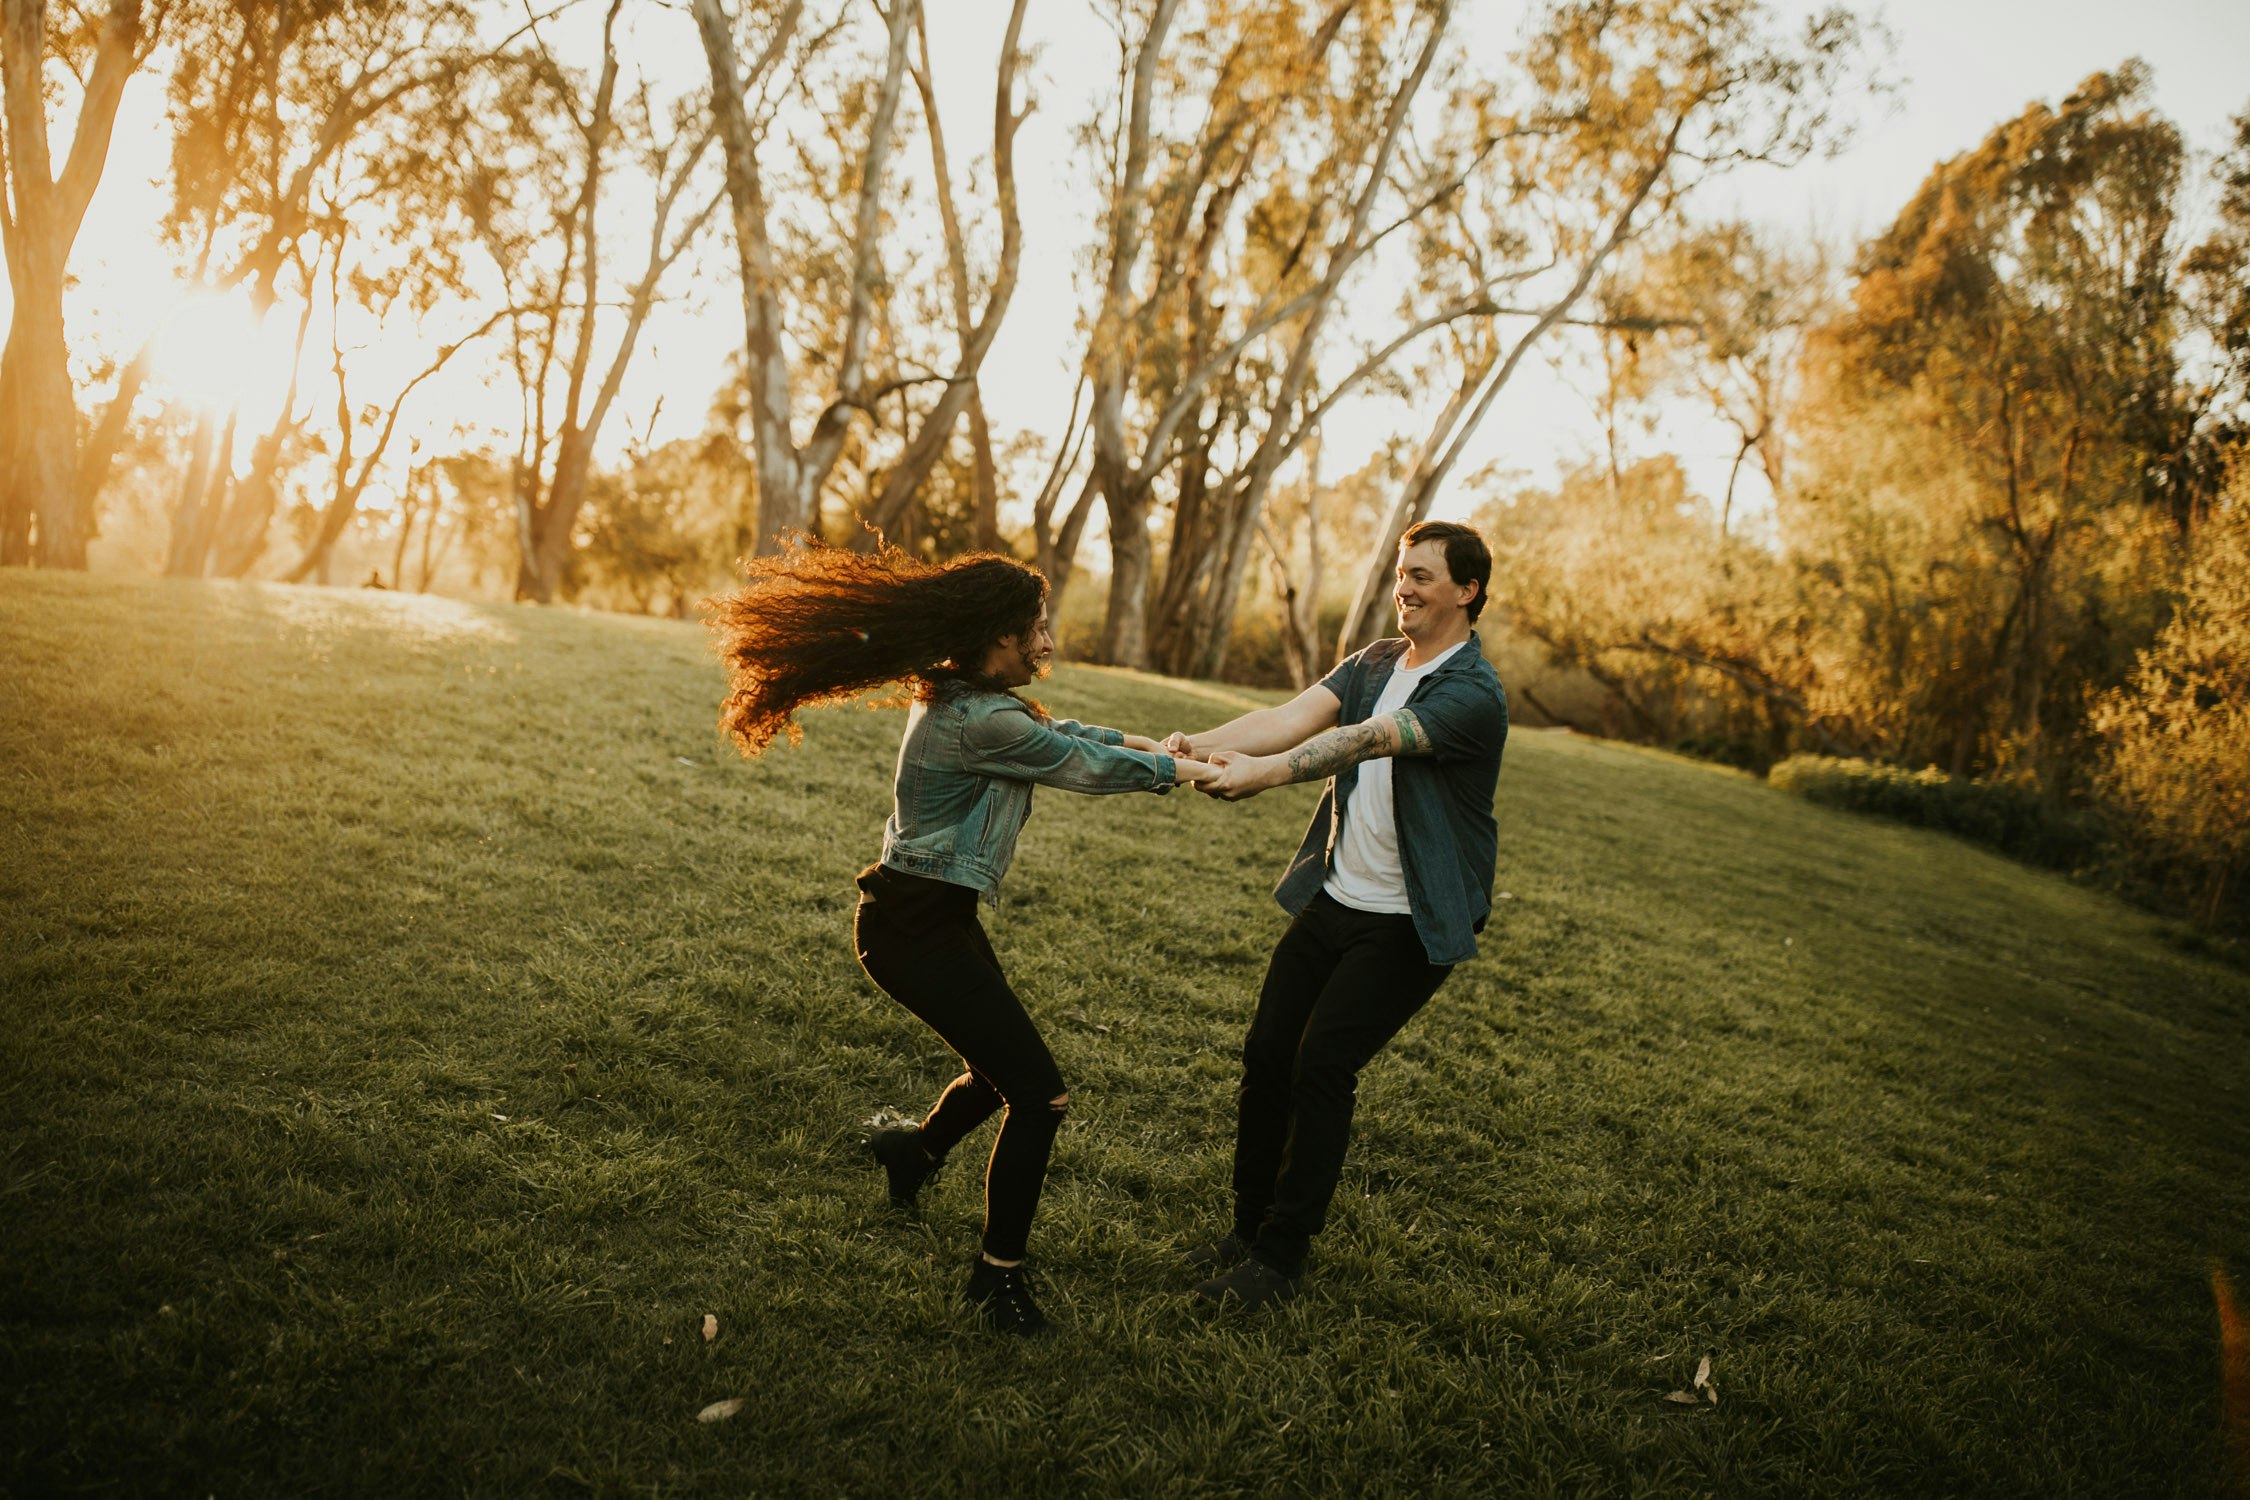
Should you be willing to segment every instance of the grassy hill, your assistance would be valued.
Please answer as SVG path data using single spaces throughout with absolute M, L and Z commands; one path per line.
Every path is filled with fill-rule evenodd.
M 0 572 L 0 1194 L 0 1490 L 168 1493 L 1250 1494 L 1255 1493 L 2208 1494 L 2222 1482 L 2213 1262 L 2250 1273 L 2250 977 L 2183 949 L 2149 916 L 1947 839 L 1805 805 L 1731 772 L 1601 743 L 1519 732 L 1501 777 L 1502 901 L 1483 948 L 1366 1077 L 1352 1162 L 1304 1297 L 1267 1322 L 1206 1321 L 1189 1306 L 1177 1250 L 1224 1222 L 1235 1048 L 1281 916 L 1267 894 L 1311 807 L 1308 787 L 1230 807 L 1194 797 L 1040 798 L 991 932 L 1061 1061 L 1075 1099 L 1032 1248 L 1061 1336 L 1029 1348 L 973 1335 L 955 1303 L 981 1210 L 974 1142 L 910 1219 L 890 1215 L 858 1143 L 874 1110 L 920 1110 L 955 1069 L 936 1041 L 857 972 L 848 940 L 852 874 L 875 855 L 900 717 L 853 707 L 812 715 L 802 744 L 745 764 L 713 732 L 720 677 L 693 626 L 362 593 L 55 576 Z M 1039 690 L 1057 711 L 1157 733 L 1216 722 L 1254 701 L 1226 689 L 1075 667 Z M 1708 1355 L 1718 1404 L 1669 1403 Z

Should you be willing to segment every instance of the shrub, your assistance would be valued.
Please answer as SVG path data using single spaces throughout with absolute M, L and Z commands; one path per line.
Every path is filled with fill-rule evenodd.
M 2105 841 L 2102 824 L 2089 814 L 2061 809 L 2029 786 L 1950 776 L 1933 768 L 1917 771 L 1870 761 L 1799 754 L 1772 767 L 1768 783 L 1814 802 L 1869 813 L 1954 834 L 2036 864 L 2065 869 L 2085 867 L 2101 852 Z

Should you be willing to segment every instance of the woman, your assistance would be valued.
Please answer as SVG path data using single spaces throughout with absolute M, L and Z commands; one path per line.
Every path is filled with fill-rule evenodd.
M 858 876 L 857 953 L 867 974 L 960 1054 L 965 1066 L 918 1127 L 877 1131 L 870 1143 L 895 1204 L 906 1207 L 956 1144 L 996 1111 L 1003 1117 L 987 1169 L 985 1228 L 965 1294 L 991 1328 L 1029 1335 L 1047 1326 L 1023 1274 L 1028 1232 L 1069 1094 L 1049 1050 L 1003 974 L 977 915 L 978 900 L 995 900 L 1037 783 L 1090 794 L 1167 790 L 1218 774 L 1202 761 L 1168 755 L 1154 741 L 1052 717 L 1014 692 L 1041 675 L 1053 650 L 1042 574 L 1008 557 L 977 553 L 933 567 L 889 548 L 872 555 L 816 546 L 750 561 L 746 586 L 714 602 L 713 624 L 732 679 L 721 722 L 749 756 L 759 754 L 779 732 L 798 738 L 793 711 L 893 681 L 914 687 L 879 861 Z

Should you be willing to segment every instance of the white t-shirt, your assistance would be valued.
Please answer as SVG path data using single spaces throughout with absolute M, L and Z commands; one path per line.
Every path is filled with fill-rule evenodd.
M 1393 757 L 1364 760 L 1357 767 L 1357 777 L 1323 890 L 1343 905 L 1367 912 L 1411 914 L 1398 848 L 1393 790 Z M 1460 642 L 1415 669 L 1395 666 L 1368 717 L 1377 720 L 1403 707 L 1416 686 L 1467 642 Z

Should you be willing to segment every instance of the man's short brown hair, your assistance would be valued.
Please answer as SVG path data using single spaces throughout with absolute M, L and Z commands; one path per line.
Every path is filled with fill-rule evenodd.
M 1481 613 L 1488 597 L 1492 558 L 1485 540 L 1474 527 L 1460 523 L 1441 521 L 1424 521 L 1408 528 L 1401 540 L 1401 550 L 1426 541 L 1436 541 L 1443 544 L 1449 577 L 1457 586 L 1473 582 L 1477 585 L 1477 594 L 1465 607 L 1472 624 Z

